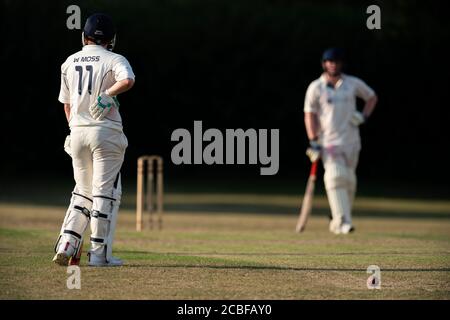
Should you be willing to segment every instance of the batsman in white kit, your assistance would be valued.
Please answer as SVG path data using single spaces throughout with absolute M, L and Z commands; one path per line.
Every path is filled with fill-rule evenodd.
M 104 14 L 94 14 L 87 19 L 82 35 L 82 50 L 68 57 L 61 67 L 61 87 L 58 100 L 63 103 L 71 134 L 66 138 L 65 149 L 72 157 L 75 185 L 70 202 L 55 248 L 54 262 L 60 265 L 78 264 L 83 244 L 83 236 L 89 223 L 91 230 L 91 246 L 88 254 L 90 266 L 121 266 L 123 261 L 112 256 L 112 248 L 118 212 L 121 199 L 121 181 L 120 172 L 128 142 L 123 130 L 118 101 L 116 96 L 128 90 L 133 86 L 135 77 L 129 62 L 122 56 L 112 52 L 115 42 L 115 29 L 111 18 Z
M 325 169 L 324 178 L 325 187 L 331 211 L 331 218 L 329 228 L 330 232 L 337 234 L 346 234 L 354 230 L 351 213 L 357 185 L 356 171 L 361 145 L 359 130 L 359 126 L 365 122 L 374 110 L 377 102 L 377 97 L 374 91 L 359 78 L 342 73 L 344 55 L 342 49 L 336 48 L 330 48 L 323 53 L 322 62 L 323 74 L 309 85 L 305 99 L 304 107 L 306 131 L 311 145 L 307 150 L 307 155 L 313 163 L 321 157 Z M 366 102 L 362 112 L 357 110 L 356 100 L 357 96 Z

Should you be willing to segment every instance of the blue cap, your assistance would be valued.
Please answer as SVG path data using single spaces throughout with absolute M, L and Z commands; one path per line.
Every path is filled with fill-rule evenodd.
M 328 61 L 326 60 L 335 61 L 343 61 L 344 59 L 344 52 L 342 49 L 338 48 L 330 48 L 326 50 L 325 50 L 322 56 L 322 61 Z
M 101 13 L 97 13 L 90 16 L 87 20 L 83 30 L 85 37 L 94 39 L 96 43 L 105 42 L 109 42 L 114 38 L 115 34 L 115 29 L 111 17 L 105 14 Z

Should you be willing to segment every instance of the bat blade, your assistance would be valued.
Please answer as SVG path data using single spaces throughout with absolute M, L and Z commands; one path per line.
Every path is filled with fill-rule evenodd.
M 296 227 L 296 232 L 298 233 L 303 232 L 306 226 L 307 221 L 312 209 L 316 177 L 317 161 L 312 164 L 311 169 L 302 203 L 299 216 Z

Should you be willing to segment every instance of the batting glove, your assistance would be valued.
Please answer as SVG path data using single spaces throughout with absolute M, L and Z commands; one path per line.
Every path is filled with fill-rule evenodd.
M 351 121 L 351 123 L 355 126 L 359 126 L 365 122 L 366 120 L 365 116 L 360 112 L 359 111 L 355 111 L 352 116 Z
M 322 148 L 321 144 L 316 140 L 310 140 L 310 147 L 306 150 L 306 154 L 309 158 L 311 162 L 313 162 L 317 161 L 320 157 L 320 155 Z
M 119 108 L 120 105 L 116 97 L 112 97 L 107 94 L 108 93 L 103 92 L 98 97 L 96 101 L 89 109 L 91 116 L 96 120 L 102 120 L 109 112 L 112 106 L 113 107 Z

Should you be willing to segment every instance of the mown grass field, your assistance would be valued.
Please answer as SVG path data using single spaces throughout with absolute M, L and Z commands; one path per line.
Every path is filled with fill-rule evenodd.
M 124 199 L 124 208 L 120 213 L 114 253 L 125 260 L 125 266 L 116 268 L 87 268 L 85 255 L 81 265 L 81 290 L 70 290 L 66 288 L 67 270 L 51 263 L 54 242 L 66 209 L 62 206 L 36 205 L 11 202 L 0 203 L 0 299 L 450 299 L 450 202 L 362 198 L 356 200 L 354 218 L 357 232 L 347 236 L 334 236 L 327 231 L 327 206 L 325 197 L 316 199 L 314 212 L 304 233 L 300 235 L 293 232 L 297 216 L 292 211 L 301 201 L 300 197 L 275 195 L 211 194 L 170 194 L 165 197 L 168 210 L 164 216 L 164 230 L 147 230 L 141 233 L 134 232 L 133 196 Z M 381 290 L 368 290 L 366 284 L 367 276 L 366 270 L 369 265 L 378 265 L 381 269 Z M 85 241 L 84 253 L 90 245 Z

